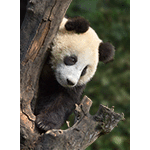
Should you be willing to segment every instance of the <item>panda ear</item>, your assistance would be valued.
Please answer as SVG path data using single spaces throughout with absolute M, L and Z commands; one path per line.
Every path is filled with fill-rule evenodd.
M 99 50 L 99 61 L 101 61 L 105 63 L 107 63 L 111 61 L 113 61 L 115 52 L 115 49 L 113 45 L 107 42 L 105 43 L 101 42 L 103 43 L 100 43 Z
M 66 30 L 70 31 L 74 31 L 73 30 L 77 33 L 85 33 L 89 28 L 89 22 L 85 19 L 81 17 L 75 17 L 73 18 L 69 18 L 65 25 Z

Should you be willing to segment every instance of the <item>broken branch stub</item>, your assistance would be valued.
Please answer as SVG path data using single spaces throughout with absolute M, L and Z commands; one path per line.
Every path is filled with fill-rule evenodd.
M 92 104 L 92 101 L 86 96 L 84 96 L 83 101 L 82 99 L 80 106 L 76 105 L 75 114 L 75 120 L 76 120 L 75 124 L 71 127 L 65 130 L 55 129 L 47 131 L 46 134 L 44 134 L 40 140 L 40 141 L 39 145 L 38 143 L 35 149 L 37 150 L 42 149 L 51 150 L 49 149 L 58 150 L 58 149 L 65 150 L 84 150 L 100 136 L 108 133 L 112 131 L 115 126 L 117 126 L 118 122 L 124 119 L 124 115 L 116 113 L 111 109 L 105 106 L 101 105 L 100 106 L 98 112 L 94 115 L 93 116 L 89 114 L 89 111 Z

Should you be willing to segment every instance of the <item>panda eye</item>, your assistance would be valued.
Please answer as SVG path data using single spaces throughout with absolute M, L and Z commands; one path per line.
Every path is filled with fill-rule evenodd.
M 77 57 L 73 55 L 74 56 L 66 56 L 64 59 L 64 64 L 70 66 L 70 65 L 74 65 L 77 61 Z
M 88 67 L 87 65 L 83 70 L 81 74 L 81 76 L 84 76 L 86 73 L 86 71 Z

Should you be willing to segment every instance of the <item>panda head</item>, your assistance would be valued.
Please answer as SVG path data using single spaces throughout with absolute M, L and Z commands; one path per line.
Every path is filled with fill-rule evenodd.
M 97 67 L 99 61 L 104 61 L 102 62 L 106 63 L 112 60 L 114 55 L 114 47 L 109 43 L 105 43 L 100 39 L 99 38 L 94 30 L 90 27 L 88 22 L 83 18 L 79 17 L 76 18 L 70 19 L 68 19 L 64 18 L 61 24 L 58 32 L 53 42 L 53 45 L 51 54 L 51 62 L 50 62 L 54 71 L 56 78 L 56 79 L 61 86 L 66 87 L 70 87 L 81 86 L 87 83 L 92 78 L 96 71 Z

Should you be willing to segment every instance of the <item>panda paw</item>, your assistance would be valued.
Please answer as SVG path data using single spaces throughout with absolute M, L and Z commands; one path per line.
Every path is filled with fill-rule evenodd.
M 35 124 L 36 122 L 36 127 L 40 129 L 40 130 L 47 131 L 56 127 L 56 124 L 45 116 L 41 114 L 39 114 L 36 118 Z

